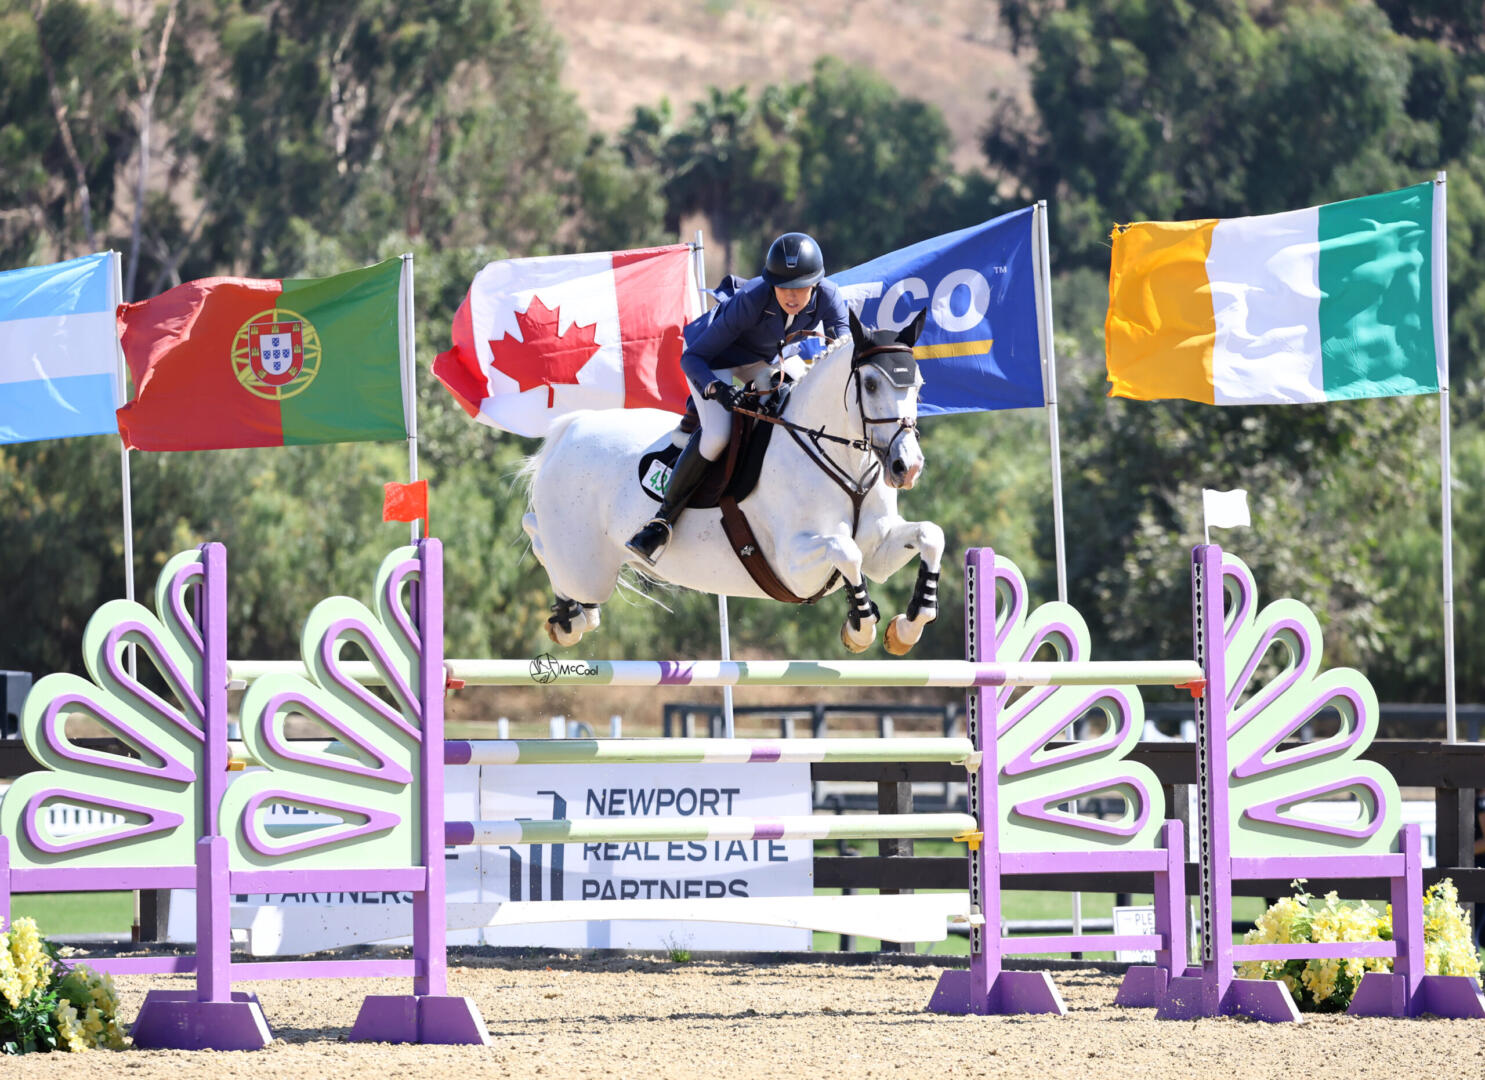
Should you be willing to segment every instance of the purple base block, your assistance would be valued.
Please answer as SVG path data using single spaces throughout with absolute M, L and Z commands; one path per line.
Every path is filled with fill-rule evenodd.
M 131 1031 L 135 1047 L 150 1049 L 218 1050 L 259 1050 L 272 1042 L 273 1038 L 255 994 L 232 992 L 230 1001 L 199 1001 L 195 991 L 173 991 L 155 990 L 148 993 Z
M 1198 969 L 1188 969 L 1188 974 L 1171 979 L 1167 988 L 1157 1006 L 1156 1018 L 1179 1020 L 1197 1019 L 1208 1015 L 1203 1000 L 1203 982 Z
M 1301 1017 L 1286 985 L 1279 981 L 1236 979 L 1230 983 L 1216 1013 L 1268 1022 L 1301 1022 Z M 1204 994 L 1205 982 L 1200 976 L 1189 974 L 1172 980 L 1156 1011 L 1156 1019 L 1186 1020 L 1213 1016 Z
M 375 1042 L 452 1045 L 488 1045 L 491 1041 L 484 1021 L 476 1005 L 468 997 L 440 996 L 386 995 L 366 997 L 349 1038 L 353 1042 Z
M 1115 1006 L 1130 1007 L 1155 1007 L 1159 1005 L 1166 993 L 1169 981 L 1168 974 L 1165 969 L 1153 966 L 1136 966 L 1127 971 L 1114 1002 Z
M 1267 1022 L 1301 1022 L 1301 1017 L 1287 986 L 1283 982 L 1272 980 L 1233 979 L 1222 1002 L 1221 1013 Z
M 1407 976 L 1380 972 L 1366 972 L 1355 992 L 1347 1011 L 1348 1015 L 1360 1017 L 1388 1017 L 1399 1018 L 1408 1015 Z
M 962 969 L 943 972 L 928 1007 L 930 1011 L 954 1015 L 978 1014 L 983 1015 L 1042 1014 L 1065 1015 L 1066 1006 L 1047 972 L 1001 971 L 991 986 L 987 1002 L 971 1001 L 971 972 Z
M 1421 978 L 1419 987 L 1409 1007 L 1409 1016 L 1431 1015 L 1449 1019 L 1485 1019 L 1485 1000 L 1475 979 L 1469 977 L 1426 975 Z
M 966 970 L 949 970 L 943 972 L 928 1005 L 928 1011 L 952 1015 L 987 1014 L 991 1011 L 988 998 L 978 1009 L 973 1007 L 971 983 L 971 972 Z

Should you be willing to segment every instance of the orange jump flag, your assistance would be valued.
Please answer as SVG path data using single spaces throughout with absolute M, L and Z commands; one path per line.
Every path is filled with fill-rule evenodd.
M 428 519 L 428 483 L 426 479 L 409 483 L 389 482 L 384 485 L 384 497 L 383 520 L 389 522 L 395 521 L 410 522 L 421 519 L 424 523 L 424 536 L 429 536 Z

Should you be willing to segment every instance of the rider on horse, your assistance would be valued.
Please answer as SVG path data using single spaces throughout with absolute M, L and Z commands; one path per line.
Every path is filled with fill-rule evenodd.
M 700 424 L 675 463 L 658 514 L 627 542 L 628 549 L 653 565 L 668 542 L 675 523 L 712 462 L 724 455 L 731 435 L 731 410 L 741 403 L 743 393 L 732 385 L 734 375 L 745 383 L 766 371 L 778 356 L 788 336 L 820 326 L 829 340 L 848 333 L 847 306 L 838 288 L 824 277 L 824 261 L 818 243 L 805 233 L 791 232 L 778 237 L 769 248 L 762 275 L 745 283 L 706 315 L 689 326 L 681 365 L 692 390 Z

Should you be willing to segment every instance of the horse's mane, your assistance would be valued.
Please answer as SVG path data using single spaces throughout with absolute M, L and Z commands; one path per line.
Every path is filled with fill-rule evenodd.
M 853 347 L 854 343 L 851 337 L 848 333 L 838 338 L 831 340 L 825 351 L 810 363 L 803 376 L 796 383 L 801 384 L 819 367 L 836 358 L 836 354 L 842 350 Z

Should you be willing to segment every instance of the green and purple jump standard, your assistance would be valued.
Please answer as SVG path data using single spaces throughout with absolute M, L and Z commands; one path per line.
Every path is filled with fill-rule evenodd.
M 19 778 L 0 804 L 0 926 L 8 921 L 11 892 L 172 887 L 196 890 L 197 924 L 194 956 L 89 960 L 108 972 L 196 972 L 195 990 L 149 992 L 131 1033 L 137 1047 L 253 1050 L 273 1038 L 256 998 L 230 990 L 233 978 L 411 977 L 412 994 L 366 998 L 351 1039 L 435 1043 L 488 1043 L 486 1027 L 471 999 L 446 995 L 442 754 L 423 752 L 442 743 L 443 700 L 441 550 L 436 539 L 390 555 L 377 578 L 374 610 L 341 596 L 316 604 L 305 627 L 303 653 L 311 678 L 288 674 L 259 679 L 245 695 L 239 712 L 245 741 L 254 758 L 268 766 L 227 786 L 226 551 L 219 543 L 181 554 L 165 565 L 156 594 L 159 619 L 132 601 L 113 600 L 95 612 L 84 634 L 90 680 L 50 674 L 36 684 L 26 703 L 21 727 L 28 747 L 45 769 Z M 230 900 L 233 893 L 334 891 L 391 890 L 413 892 L 414 957 L 245 963 L 231 959 Z M 79 837 L 50 836 L 45 812 L 52 803 L 103 810 L 123 822 Z M 315 717 L 337 733 L 351 755 L 306 751 L 286 740 L 283 723 L 291 712 Z M 92 716 L 134 751 L 134 758 L 88 750 L 72 742 L 65 728 L 70 712 Z M 349 642 L 374 658 L 395 706 L 338 673 L 340 649 Z M 332 825 L 283 835 L 265 821 L 274 805 L 329 815 Z M 131 643 L 158 670 L 180 705 L 166 701 L 127 672 L 122 656 Z
M 1143 704 L 1133 678 L 1122 685 L 1071 683 L 1030 690 L 1013 700 L 1010 685 L 979 686 L 967 693 L 966 726 L 981 756 L 968 778 L 969 813 L 982 824 L 983 839 L 969 853 L 971 968 L 944 972 L 929 1006 L 933 1011 L 959 1014 L 1066 1013 L 1062 998 L 1047 972 L 1004 970 L 1005 955 L 1105 949 L 1154 950 L 1157 965 L 1130 968 L 1116 1001 L 1127 1006 L 1156 1006 L 1173 977 L 1185 971 L 1184 845 L 1180 821 L 1165 821 L 1162 789 L 1151 769 L 1124 760 L 1143 729 Z M 1051 602 L 1030 610 L 1025 579 L 1013 564 L 984 548 L 965 555 L 966 657 L 980 668 L 1002 658 L 1023 661 L 1050 645 L 1066 667 L 1134 670 L 1133 665 L 1089 663 L 1090 639 L 1085 620 L 1069 605 Z M 1155 886 L 1155 934 L 1081 934 L 1009 938 L 1001 934 L 1001 876 L 1028 873 L 1076 875 L 1092 871 L 1135 871 L 1151 874 Z M 1054 749 L 1047 745 L 1089 711 L 1101 712 L 1108 721 L 1103 735 Z M 1117 797 L 1125 809 L 1112 820 L 1079 810 L 1079 799 Z M 1166 684 L 1199 680 L 1195 665 L 1167 665 Z
M 1235 1014 L 1268 1021 L 1299 1020 L 1298 1011 L 1284 982 L 1234 978 L 1235 961 L 1381 957 L 1393 959 L 1392 973 L 1366 972 L 1347 1012 L 1361 1016 L 1485 1018 L 1485 1001 L 1472 977 L 1425 975 L 1419 826 L 1400 826 L 1401 799 L 1396 780 L 1379 765 L 1356 760 L 1376 735 L 1379 712 L 1376 694 L 1364 676 L 1352 669 L 1321 670 L 1322 638 L 1315 614 L 1296 600 L 1279 600 L 1259 609 L 1255 581 L 1246 564 L 1211 544 L 1193 549 L 1193 624 L 1198 659 L 1207 675 L 1197 709 L 1201 934 L 1200 966 L 1172 983 L 1156 1015 L 1173 1019 Z M 1231 931 L 1232 882 L 1240 879 L 1388 878 L 1391 892 L 1393 938 L 1391 942 L 1234 944 Z M 1303 806 L 1308 800 L 1350 794 L 1362 809 L 1357 821 L 1340 824 L 1306 817 Z M 1338 712 L 1343 722 L 1337 734 L 1294 747 L 1280 744 L 1326 707 Z M 1261 663 L 1276 646 L 1284 652 L 1284 668 L 1265 684 L 1253 686 Z

